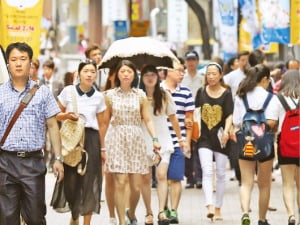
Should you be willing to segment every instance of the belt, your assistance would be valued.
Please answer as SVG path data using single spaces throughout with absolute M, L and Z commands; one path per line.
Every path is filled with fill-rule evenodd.
M 18 157 L 24 158 L 33 157 L 43 157 L 43 152 L 42 150 L 32 151 L 9 151 L 1 149 L 0 150 L 0 154 L 1 152 L 17 156 Z

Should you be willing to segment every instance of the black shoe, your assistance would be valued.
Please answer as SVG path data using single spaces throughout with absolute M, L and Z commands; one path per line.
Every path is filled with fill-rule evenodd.
M 194 184 L 188 183 L 187 183 L 185 187 L 187 189 L 189 189 L 194 188 Z
M 203 188 L 202 187 L 202 183 L 201 182 L 197 182 L 196 184 L 196 188 L 199 189 Z
M 178 224 L 179 222 L 178 218 L 178 214 L 177 211 L 172 209 L 170 212 L 170 215 L 169 220 L 170 224 Z
M 259 220 L 258 223 L 258 225 L 270 225 L 267 220 L 263 221 Z

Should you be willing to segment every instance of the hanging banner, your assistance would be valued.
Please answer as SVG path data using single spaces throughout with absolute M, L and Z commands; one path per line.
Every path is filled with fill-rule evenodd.
M 259 48 L 262 44 L 263 43 L 261 38 L 260 27 L 256 10 L 256 0 L 239 0 L 239 6 L 241 10 L 241 13 L 244 19 L 243 27 L 240 27 L 244 30 L 250 34 L 252 43 L 253 49 L 255 49 Z
M 34 53 L 34 57 L 37 57 L 39 55 L 40 47 L 41 23 L 43 4 L 43 0 L 28 0 L 24 1 L 6 0 L 0 0 L 0 43 L 5 49 L 11 42 L 25 42 L 31 46 Z
M 276 42 L 282 44 L 290 44 L 290 1 L 284 0 L 259 0 L 259 10 L 261 15 L 262 31 L 263 42 L 265 43 Z
M 123 39 L 128 37 L 127 25 L 127 21 L 119 20 L 118 21 L 114 21 L 114 39 L 117 40 Z
M 219 27 L 221 44 L 224 56 L 223 55 L 224 61 L 226 61 L 231 57 L 237 54 L 238 49 L 237 32 L 237 10 L 238 4 L 237 0 L 218 0 L 217 8 L 218 12 L 219 22 Z
M 290 15 L 291 13 L 291 21 L 290 25 L 291 29 L 291 43 L 297 45 L 295 44 L 300 44 L 300 1 L 298 0 L 291 0 L 291 6 L 290 11 L 291 9 Z

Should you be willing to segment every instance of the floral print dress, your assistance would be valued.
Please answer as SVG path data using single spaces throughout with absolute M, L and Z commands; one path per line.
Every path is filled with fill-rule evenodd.
M 123 92 L 119 87 L 106 92 L 105 94 L 108 101 L 108 106 L 111 110 L 111 118 L 110 125 L 106 134 L 105 140 L 105 144 L 107 151 L 107 155 L 106 166 L 108 171 L 112 173 L 133 173 L 144 174 L 149 173 L 144 134 L 142 129 L 141 106 L 146 99 L 146 95 L 142 90 L 133 88 L 128 92 Z

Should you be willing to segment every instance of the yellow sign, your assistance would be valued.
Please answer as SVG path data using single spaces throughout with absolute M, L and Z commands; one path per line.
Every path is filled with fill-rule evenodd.
M 291 0 L 290 14 L 291 14 L 290 32 L 291 30 L 290 42 L 293 44 L 300 44 L 300 0 Z
M 150 21 L 146 20 L 148 21 L 132 21 L 131 25 L 130 34 L 129 36 L 134 37 L 138 37 L 147 36 L 150 23 Z
M 25 42 L 31 46 L 34 52 L 34 57 L 37 57 L 39 55 L 40 47 L 41 21 L 43 5 L 43 0 L 28 0 L 24 1 L 4 0 L 0 0 L 0 43 L 5 49 L 10 43 L 17 42 Z

